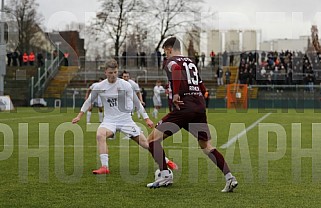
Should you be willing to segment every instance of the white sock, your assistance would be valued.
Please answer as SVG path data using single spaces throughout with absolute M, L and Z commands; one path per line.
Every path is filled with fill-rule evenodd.
M 108 167 L 108 161 L 109 159 L 108 154 L 100 154 L 100 159 L 102 166 L 104 166 Z
M 153 113 L 153 114 L 156 119 L 157 117 L 158 111 L 155 107 Z
M 102 123 L 103 121 L 103 112 L 98 112 L 99 116 L 99 122 Z
M 87 123 L 90 123 L 91 116 L 91 112 L 89 111 L 87 111 Z
M 166 156 L 165 159 L 165 160 L 167 164 L 169 160 Z
M 226 174 L 225 177 L 226 181 L 231 178 L 233 177 L 233 176 L 230 172 Z

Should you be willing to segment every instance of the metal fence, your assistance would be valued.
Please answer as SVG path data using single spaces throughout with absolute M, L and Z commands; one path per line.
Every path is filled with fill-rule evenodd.
M 248 103 L 248 108 L 272 109 L 279 108 L 285 109 L 289 108 L 300 109 L 308 108 L 321 109 L 320 101 L 321 97 L 321 86 L 298 85 L 294 86 L 284 85 L 267 85 L 263 86 L 259 85 L 253 85 L 248 88 L 258 88 L 258 94 L 257 98 L 249 98 Z M 68 88 L 65 92 L 61 98 L 59 99 L 61 103 L 61 107 L 70 107 L 79 108 L 83 104 L 87 88 Z M 209 105 L 209 109 L 226 108 L 226 99 L 223 98 L 219 99 L 215 98 L 215 90 L 211 92 Z M 153 93 L 153 89 L 147 89 L 147 108 L 153 107 L 152 99 Z M 165 94 L 162 94 L 162 99 L 163 107 L 166 108 L 167 106 L 167 98 Z M 46 99 L 48 106 L 54 106 L 55 100 L 58 100 L 53 98 L 54 99 Z

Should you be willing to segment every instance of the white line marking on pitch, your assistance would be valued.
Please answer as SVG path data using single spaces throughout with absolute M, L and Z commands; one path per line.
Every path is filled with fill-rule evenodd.
M 49 146 L 45 145 L 0 145 L 0 147 L 12 147 L 12 146 L 16 147 L 20 147 L 35 148 L 35 149 L 40 148 L 46 148 L 44 147 L 53 148 L 91 148 L 97 148 L 97 146 L 95 145 L 47 145 Z M 197 145 L 195 146 L 190 147 L 184 146 L 164 146 L 164 148 L 175 149 L 200 149 Z M 132 148 L 136 148 L 139 146 L 133 145 L 135 146 L 131 145 L 109 145 L 108 148 L 127 148 L 125 149 Z
M 244 135 L 249 131 L 255 127 L 262 121 L 270 115 L 273 113 L 268 113 L 256 121 L 244 130 L 236 135 L 237 136 L 232 137 L 227 143 L 223 144 L 220 148 L 225 149 L 232 145 L 234 143 L 240 138 Z
M 29 119 L 40 118 L 44 118 L 58 116 L 63 116 L 60 114 L 58 115 L 53 115 L 39 116 L 24 117 L 15 118 L 1 119 L 0 118 L 0 123 L 1 121 L 5 121 L 20 120 Z

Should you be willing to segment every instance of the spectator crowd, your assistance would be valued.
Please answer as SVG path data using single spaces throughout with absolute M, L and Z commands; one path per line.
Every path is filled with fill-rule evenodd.
M 33 51 L 32 51 L 29 53 L 25 52 L 23 53 L 16 51 L 12 52 L 8 52 L 7 55 L 7 66 L 15 66 L 13 67 L 20 66 L 32 66 L 36 65 L 39 67 L 43 66 L 44 64 L 44 58 L 41 52 L 40 52 L 35 55 Z
M 291 51 L 287 51 L 275 52 L 268 52 L 262 51 L 261 53 L 253 52 L 255 53 L 249 52 L 240 54 L 239 75 L 239 83 L 243 84 L 254 85 L 252 84 L 261 85 L 309 85 L 313 86 L 319 78 L 319 74 L 321 69 L 321 54 L 314 52 L 308 52 L 304 53 L 300 52 Z

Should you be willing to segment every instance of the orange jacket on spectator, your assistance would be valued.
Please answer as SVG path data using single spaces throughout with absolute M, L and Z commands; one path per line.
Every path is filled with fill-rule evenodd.
M 29 58 L 26 52 L 25 54 L 24 52 L 23 57 L 23 61 L 24 63 L 28 62 Z
M 33 52 L 30 52 L 29 56 L 29 60 L 30 62 L 34 62 L 35 60 L 35 56 Z

